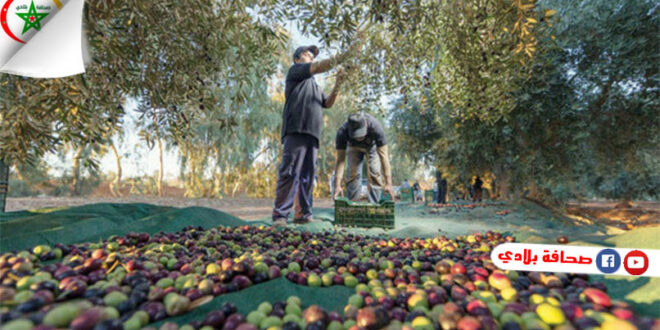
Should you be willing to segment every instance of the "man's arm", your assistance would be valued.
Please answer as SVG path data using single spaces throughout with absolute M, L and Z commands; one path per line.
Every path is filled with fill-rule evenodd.
M 342 190 L 341 183 L 343 179 L 344 169 L 345 168 L 346 150 L 344 149 L 337 149 L 336 152 L 335 176 L 334 186 L 335 188 L 335 198 L 341 194 Z
M 331 108 L 334 104 L 337 98 L 341 85 L 343 82 L 343 73 L 340 68 L 340 71 L 336 74 L 335 84 L 330 94 L 326 100 L 325 98 L 325 101 L 323 105 L 324 108 Z
M 385 178 L 385 191 L 390 193 L 393 199 L 394 195 L 392 184 L 392 179 L 391 168 L 389 158 L 388 148 L 386 144 L 382 146 L 377 148 L 377 153 L 378 153 L 382 168 L 382 172 Z
M 310 74 L 312 75 L 326 72 L 330 70 L 334 67 L 342 63 L 351 56 L 358 51 L 362 44 L 361 36 L 357 41 L 352 44 L 345 52 L 338 54 L 328 59 L 314 62 L 313 61 L 310 67 Z

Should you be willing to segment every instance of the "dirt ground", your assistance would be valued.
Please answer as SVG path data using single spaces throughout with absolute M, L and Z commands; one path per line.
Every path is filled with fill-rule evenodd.
M 603 201 L 595 202 L 580 203 L 574 202 L 568 203 L 567 210 L 570 214 L 587 217 L 606 224 L 616 226 L 627 229 L 631 229 L 637 227 L 660 225 L 660 202 L 641 201 L 632 203 L 631 207 L 625 208 L 618 207 L 616 202 Z
M 182 207 L 199 206 L 206 207 L 222 211 L 245 220 L 254 220 L 267 218 L 271 214 L 273 205 L 273 199 L 242 198 L 222 199 L 202 198 L 196 199 L 192 198 L 174 197 L 136 196 L 131 196 L 122 198 L 104 197 L 35 197 L 7 198 L 7 202 L 6 211 L 12 211 L 73 206 L 97 203 L 144 203 L 165 206 Z M 327 208 L 333 207 L 330 199 L 316 199 L 314 202 L 314 207 Z

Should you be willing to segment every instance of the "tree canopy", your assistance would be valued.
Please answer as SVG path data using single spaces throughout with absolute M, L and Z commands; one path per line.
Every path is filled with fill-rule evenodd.
M 60 79 L 32 79 L 0 74 L 0 157 L 10 164 L 37 162 L 46 153 L 60 150 L 65 145 L 109 145 L 113 136 L 120 133 L 126 99 L 137 100 L 142 139 L 149 145 L 177 149 L 182 175 L 191 195 L 220 196 L 237 190 L 241 181 L 263 179 L 257 184 L 244 184 L 264 193 L 270 189 L 273 167 L 277 163 L 283 86 L 272 81 L 282 79 L 290 60 L 290 35 L 282 26 L 294 21 L 304 33 L 319 37 L 325 54 L 333 54 L 360 40 L 360 48 L 344 66 L 350 76 L 341 93 L 351 96 L 327 116 L 320 157 L 324 177 L 331 168 L 333 131 L 350 111 L 367 110 L 386 118 L 395 147 L 393 165 L 411 167 L 422 161 L 442 169 L 458 186 L 477 173 L 488 173 L 500 197 L 527 194 L 541 198 L 594 197 L 628 198 L 658 195 L 658 93 L 658 5 L 651 0 L 594 2 L 513 0 L 399 1 L 307 1 L 299 0 L 223 1 L 193 0 L 185 2 L 141 0 L 120 1 L 104 0 L 85 3 L 84 22 L 91 56 L 84 75 Z M 383 96 L 395 101 L 383 108 Z

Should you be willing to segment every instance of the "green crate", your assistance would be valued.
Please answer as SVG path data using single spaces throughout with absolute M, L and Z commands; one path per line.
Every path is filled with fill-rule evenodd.
M 412 188 L 401 188 L 399 192 L 401 202 L 407 202 L 414 203 L 414 193 Z
M 393 229 L 395 216 L 395 203 L 392 201 L 384 200 L 377 204 L 373 203 L 354 202 L 344 198 L 339 198 L 335 200 L 335 224 L 342 226 L 352 226 L 369 228 L 376 227 L 380 227 L 386 229 Z

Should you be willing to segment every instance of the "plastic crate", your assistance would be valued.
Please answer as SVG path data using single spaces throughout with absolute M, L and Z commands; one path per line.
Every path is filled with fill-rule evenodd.
M 352 226 L 368 228 L 378 227 L 386 229 L 393 229 L 395 216 L 395 202 L 384 200 L 377 204 L 371 203 L 354 202 L 344 198 L 339 198 L 335 200 L 335 224 L 342 226 Z
M 413 188 L 401 188 L 399 192 L 401 202 L 407 202 L 414 203 L 414 193 L 412 189 Z

